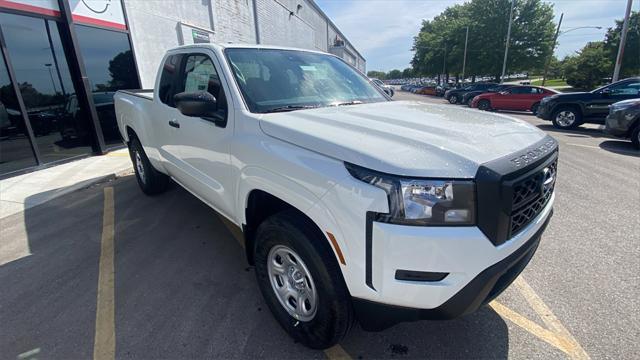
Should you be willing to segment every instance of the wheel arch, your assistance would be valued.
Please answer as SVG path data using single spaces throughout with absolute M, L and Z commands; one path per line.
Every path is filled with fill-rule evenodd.
M 238 187 L 238 207 L 237 212 L 240 216 L 239 222 L 242 227 L 245 245 L 246 256 L 249 264 L 254 264 L 255 232 L 260 223 L 270 216 L 282 211 L 290 209 L 307 218 L 321 234 L 333 252 L 334 257 L 339 264 L 346 265 L 344 259 L 348 257 L 347 251 L 341 229 L 331 213 L 315 194 L 295 182 L 280 175 L 275 174 L 267 170 L 255 168 L 245 170 L 239 179 L 245 179 Z

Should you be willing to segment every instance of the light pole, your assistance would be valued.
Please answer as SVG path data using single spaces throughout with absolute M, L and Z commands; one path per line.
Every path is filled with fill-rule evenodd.
M 44 64 L 47 68 L 49 72 L 51 81 L 54 91 L 55 94 L 57 95 L 58 92 L 56 87 L 55 84 L 52 73 L 51 68 L 52 64 L 51 63 L 47 63 L 45 64 Z
M 627 5 L 621 36 L 618 52 L 616 60 L 612 82 L 618 81 L 624 53 L 624 48 L 626 43 L 626 39 L 628 30 L 629 20 L 632 4 L 632 0 L 628 0 Z
M 469 27 L 467 25 L 466 30 L 465 42 L 463 59 L 462 74 L 462 80 L 464 83 L 465 77 L 465 70 L 466 64 L 467 48 L 469 31 Z
M 602 26 L 583 26 L 571 28 L 560 32 L 560 28 L 563 17 L 563 13 L 561 15 L 558 26 L 552 43 L 551 52 L 545 66 L 543 74 L 542 85 L 540 86 L 544 86 L 545 84 L 549 65 L 554 53 L 558 37 L 567 33 L 568 32 L 580 29 L 602 29 Z
M 510 38 L 511 29 L 513 18 L 513 11 L 515 3 L 515 0 L 512 0 L 510 9 L 508 27 L 506 41 L 505 50 L 503 62 L 502 72 L 500 80 L 500 84 L 504 82 L 504 78 L 505 76 L 508 53 Z

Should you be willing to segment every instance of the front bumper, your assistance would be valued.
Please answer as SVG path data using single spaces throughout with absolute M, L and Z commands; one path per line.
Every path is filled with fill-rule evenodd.
M 624 138 L 629 136 L 629 131 L 632 119 L 628 120 L 624 118 L 624 111 L 618 111 L 609 114 L 606 119 L 605 123 L 605 127 L 604 131 L 612 136 Z
M 551 120 L 552 104 L 549 102 L 543 102 L 545 101 L 541 102 L 538 108 L 538 110 L 536 114 L 537 117 L 544 120 Z
M 469 280 L 465 280 L 465 274 L 452 273 L 439 282 L 427 283 L 401 284 L 404 290 L 396 295 L 406 298 L 420 301 L 420 292 L 427 298 L 432 297 L 428 292 L 439 292 L 443 295 L 463 284 L 463 286 L 439 306 L 432 308 L 422 308 L 393 305 L 357 298 L 353 298 L 353 302 L 355 313 L 363 329 L 370 331 L 380 331 L 401 322 L 424 320 L 440 320 L 453 319 L 471 313 L 492 300 L 505 290 L 523 270 L 529 262 L 537 249 L 542 235 L 552 216 L 552 201 L 548 207 L 530 227 L 526 232 L 528 236 L 521 245 L 500 261 L 486 268 Z M 510 247 L 510 241 L 499 247 Z M 467 252 L 472 256 L 476 255 L 472 249 Z M 518 242 L 523 239 L 513 239 L 512 241 Z

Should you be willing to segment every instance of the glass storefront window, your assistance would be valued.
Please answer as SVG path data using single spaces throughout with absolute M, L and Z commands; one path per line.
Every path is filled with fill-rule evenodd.
M 19 108 L 19 104 L 9 77 L 8 71 L 4 59 L 0 53 L 0 174 L 3 174 L 36 165 L 36 161 L 31 146 L 22 114 Z
M 93 138 L 89 117 L 86 111 L 77 105 L 76 92 L 70 74 L 57 23 L 51 20 L 11 14 L 0 13 L 0 23 L 4 36 L 8 53 L 35 137 L 35 141 L 42 157 L 42 161 L 46 163 L 91 153 Z
M 101 29 L 76 24 L 75 28 L 80 49 L 85 66 L 86 72 L 92 87 L 93 98 L 101 125 L 106 145 L 121 144 L 122 142 L 116 122 L 113 98 L 115 91 L 123 89 L 136 89 L 140 87 L 138 80 L 133 56 L 128 38 L 128 34 L 120 32 Z

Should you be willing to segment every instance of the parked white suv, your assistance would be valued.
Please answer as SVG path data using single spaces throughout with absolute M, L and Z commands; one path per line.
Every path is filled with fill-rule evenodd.
M 393 101 L 369 80 L 338 57 L 318 52 L 260 46 L 199 44 L 170 50 L 162 61 L 154 91 L 119 91 L 114 98 L 119 128 L 129 148 L 140 188 L 148 195 L 162 192 L 171 178 L 228 219 L 243 231 L 248 262 L 255 265 L 258 284 L 266 301 L 277 320 L 295 339 L 312 348 L 328 348 L 343 338 L 356 317 L 365 329 L 380 330 L 400 321 L 453 318 L 470 313 L 497 296 L 531 260 L 552 213 L 558 143 L 538 129 L 514 118 L 479 111 L 407 101 Z

